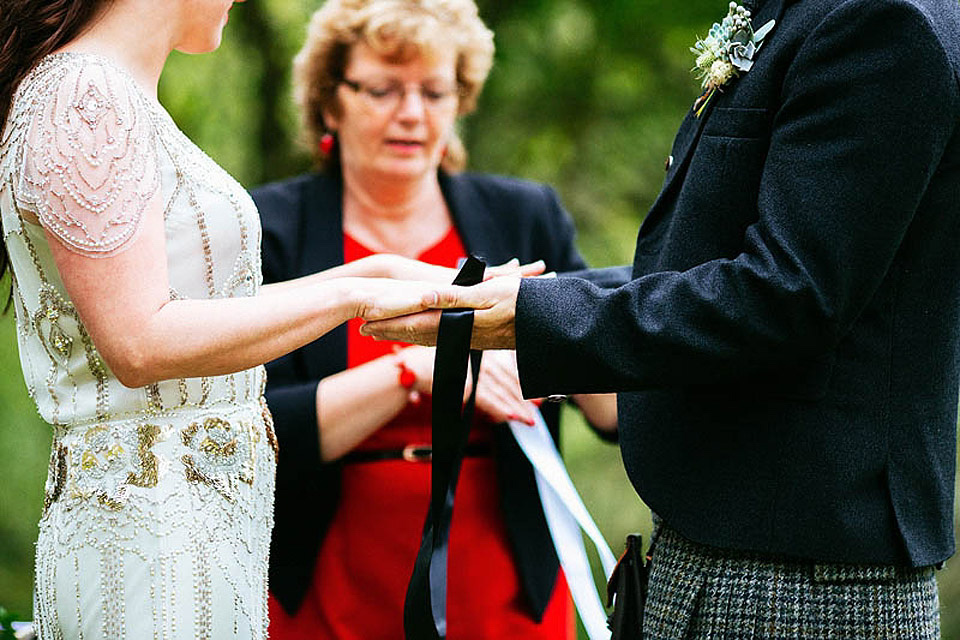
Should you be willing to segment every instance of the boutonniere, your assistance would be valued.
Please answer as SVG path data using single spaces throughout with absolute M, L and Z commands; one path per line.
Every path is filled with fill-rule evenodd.
M 718 90 L 732 79 L 750 70 L 753 65 L 754 58 L 764 39 L 774 27 L 775 21 L 771 20 L 754 32 L 750 19 L 750 11 L 734 2 L 730 2 L 728 13 L 719 24 L 714 23 L 706 38 L 699 39 L 690 50 L 697 56 L 694 70 L 702 81 L 703 93 L 694 104 L 697 118 L 701 115 L 709 101 Z

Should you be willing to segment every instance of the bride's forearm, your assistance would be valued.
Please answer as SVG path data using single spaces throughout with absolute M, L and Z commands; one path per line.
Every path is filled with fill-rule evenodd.
M 129 246 L 113 255 L 96 259 L 71 250 L 47 232 L 48 242 L 66 292 L 89 336 L 108 367 L 125 386 L 138 387 L 165 379 L 219 375 L 238 371 L 269 361 L 312 341 L 343 322 L 358 315 L 370 320 L 420 311 L 435 303 L 438 293 L 431 285 L 368 276 L 389 275 L 390 257 L 373 257 L 288 283 L 269 286 L 261 297 L 194 300 L 170 300 L 171 285 L 167 268 L 166 239 L 160 207 L 144 214 L 142 228 Z M 344 277 L 359 274 L 369 277 Z
M 374 255 L 342 265 L 335 266 L 313 274 L 289 280 L 267 284 L 261 288 L 261 296 L 271 296 L 290 290 L 301 290 L 305 287 L 309 287 L 317 283 L 337 278 L 354 277 L 399 278 L 395 264 L 394 256 L 386 254 L 374 254 Z
M 370 321 L 414 313 L 436 306 L 442 292 L 449 296 L 453 293 L 429 284 L 376 278 L 340 278 L 313 282 L 308 286 L 286 290 L 267 297 L 165 301 L 152 311 L 136 313 L 119 311 L 106 321 L 113 325 L 100 327 L 94 340 L 114 374 L 127 386 L 142 386 L 162 379 L 218 375 L 238 371 L 272 360 L 314 340 L 352 317 L 362 317 Z
M 129 328 L 107 345 L 104 355 L 116 375 L 127 386 L 138 387 L 164 379 L 221 375 L 249 368 L 276 358 L 317 338 L 358 313 L 362 298 L 349 278 L 313 282 L 273 293 L 266 305 L 262 297 L 253 297 L 207 300 L 178 300 L 167 302 L 138 327 Z

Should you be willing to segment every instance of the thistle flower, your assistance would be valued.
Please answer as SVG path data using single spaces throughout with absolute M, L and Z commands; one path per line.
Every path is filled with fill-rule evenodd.
M 729 81 L 752 68 L 754 58 L 765 37 L 776 23 L 772 20 L 755 32 L 752 27 L 750 11 L 734 2 L 730 2 L 728 12 L 720 23 L 714 23 L 706 38 L 699 39 L 690 50 L 697 56 L 694 69 L 701 82 L 703 93 L 695 103 L 696 115 L 699 116 L 714 93 Z
M 717 87 L 721 86 L 731 79 L 738 72 L 734 65 L 727 61 L 722 59 L 717 59 L 711 65 L 705 77 L 705 82 L 707 86 L 713 86 Z

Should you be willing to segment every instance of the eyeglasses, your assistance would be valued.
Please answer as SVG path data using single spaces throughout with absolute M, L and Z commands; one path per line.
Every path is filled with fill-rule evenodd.
M 366 82 L 349 80 L 345 78 L 339 82 L 363 98 L 372 108 L 383 111 L 393 111 L 398 107 L 409 91 L 418 93 L 424 106 L 429 109 L 439 109 L 449 107 L 455 99 L 462 95 L 462 88 L 458 85 L 436 84 L 430 83 L 418 85 L 405 85 L 399 82 L 387 80 Z

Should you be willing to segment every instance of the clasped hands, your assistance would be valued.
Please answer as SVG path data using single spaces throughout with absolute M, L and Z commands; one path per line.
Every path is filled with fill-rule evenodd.
M 488 268 L 484 282 L 470 287 L 461 287 L 448 284 L 435 286 L 423 294 L 422 305 L 427 310 L 385 319 L 368 320 L 360 329 L 361 333 L 379 339 L 387 339 L 422 345 L 435 345 L 441 312 L 443 309 L 462 308 L 476 309 L 471 345 L 477 349 L 513 349 L 515 345 L 515 329 L 514 324 L 517 298 L 522 277 L 541 275 L 545 268 L 542 261 L 521 265 L 515 259 L 503 265 Z M 405 275 L 422 276 L 412 272 L 411 266 Z M 451 274 L 447 282 L 454 278 Z

